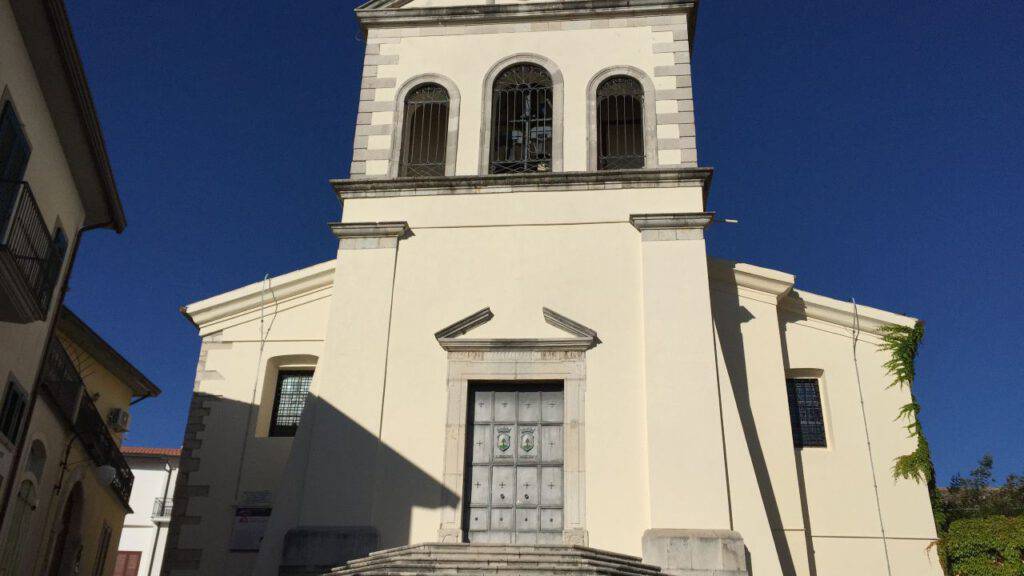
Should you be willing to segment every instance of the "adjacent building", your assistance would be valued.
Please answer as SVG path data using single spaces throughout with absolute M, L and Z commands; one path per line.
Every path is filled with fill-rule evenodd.
M 915 326 L 916 319 L 807 292 L 788 273 L 708 256 L 704 230 L 713 223 L 711 169 L 698 164 L 691 66 L 698 3 L 687 0 L 602 0 L 588 1 L 372 0 L 355 10 L 367 39 L 350 178 L 331 182 L 344 211 L 330 229 L 339 241 L 336 259 L 197 302 L 183 309 L 202 339 L 164 567 L 169 576 L 319 574 L 339 565 L 338 574 L 536 572 L 538 565 L 566 573 L 785 576 L 938 575 L 928 487 L 890 476 L 892 461 L 916 447 L 895 417 L 910 393 L 889 386 L 879 339 L 886 325 Z
M 158 394 L 159 389 L 62 303 L 69 276 L 84 232 L 99 228 L 123 231 L 125 220 L 97 118 L 63 2 L 59 0 L 0 0 L 0 576 L 107 575 L 114 567 L 116 546 L 134 478 L 119 449 L 133 402 Z
M 47 350 L 39 380 L 40 391 L 27 427 L 25 456 L 11 475 L 17 485 L 7 508 L 0 534 L 0 576 L 32 576 L 78 574 L 105 576 L 112 571 L 124 517 L 129 512 L 134 476 L 119 447 L 130 423 L 129 408 L 134 402 L 160 394 L 160 390 L 70 310 L 61 309 L 53 340 Z
M 126 224 L 92 102 L 62 1 L 0 0 L 0 380 L 0 404 L 3 414 L 0 436 L 0 503 L 9 500 L 14 466 L 22 456 L 26 425 L 38 395 L 38 377 L 62 300 L 64 288 L 83 232 L 97 228 L 121 231 Z
M 134 483 L 130 501 L 131 512 L 125 517 L 112 576 L 155 576 L 160 574 L 173 502 L 173 497 L 181 449 L 130 446 L 121 448 L 134 476 Z

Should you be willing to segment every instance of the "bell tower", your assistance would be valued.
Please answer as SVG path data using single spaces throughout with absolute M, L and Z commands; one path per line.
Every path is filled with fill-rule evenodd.
M 745 574 L 744 543 L 733 530 L 704 230 L 714 216 L 705 210 L 712 170 L 698 166 L 690 62 L 697 2 L 688 0 L 573 0 L 569 1 L 373 0 L 355 9 L 367 42 L 349 178 L 331 182 L 343 208 L 342 221 L 330 225 L 339 243 L 324 350 L 260 553 L 260 572 L 330 566 L 382 549 L 424 542 L 585 545 L 638 556 L 670 568 L 670 550 L 689 547 L 705 555 L 685 567 L 687 574 Z

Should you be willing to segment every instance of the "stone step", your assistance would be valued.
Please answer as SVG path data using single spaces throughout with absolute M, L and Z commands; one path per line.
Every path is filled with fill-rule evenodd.
M 660 567 L 644 564 L 636 557 L 580 546 L 549 545 L 463 544 L 421 544 L 374 552 L 367 557 L 353 560 L 330 571 L 331 576 L 410 576 L 433 575 L 458 576 L 537 576 L 550 575 L 567 576 L 573 574 L 600 576 L 661 576 Z

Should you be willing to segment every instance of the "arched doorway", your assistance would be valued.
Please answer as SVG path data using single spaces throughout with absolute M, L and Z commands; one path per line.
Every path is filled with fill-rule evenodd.
M 59 531 L 56 537 L 48 572 L 49 576 L 74 576 L 80 574 L 81 554 L 81 523 L 83 499 L 83 491 L 80 483 L 76 483 L 71 490 L 63 509 L 59 523 Z

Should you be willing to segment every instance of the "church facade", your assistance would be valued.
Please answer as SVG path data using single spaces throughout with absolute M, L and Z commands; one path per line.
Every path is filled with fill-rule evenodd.
M 378 554 L 374 563 L 415 553 L 418 562 L 464 554 L 588 554 L 610 566 L 630 554 L 667 574 L 840 575 L 940 575 L 927 486 L 890 476 L 893 459 L 915 448 L 895 416 L 910 394 L 888 386 L 879 331 L 888 324 L 913 326 L 915 319 L 798 290 L 792 274 L 709 257 L 703 231 L 716 220 L 708 208 L 712 171 L 697 162 L 690 61 L 698 6 L 687 0 L 604 0 L 572 1 L 372 0 L 356 10 L 367 40 L 350 178 L 331 182 L 343 207 L 341 221 L 329 225 L 339 244 L 336 259 L 188 305 L 182 310 L 198 329 L 202 345 L 175 496 L 163 574 L 318 574 L 352 560 L 347 573 L 375 573 L 358 559 L 376 551 L 430 542 L 442 547 Z

